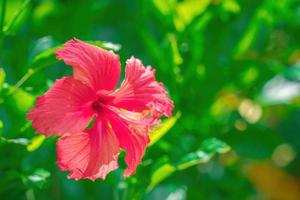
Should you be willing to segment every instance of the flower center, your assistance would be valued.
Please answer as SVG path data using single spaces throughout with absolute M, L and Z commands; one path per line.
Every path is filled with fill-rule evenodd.
M 104 106 L 109 105 L 110 105 L 115 97 L 114 96 L 110 96 L 106 91 L 101 91 L 97 92 L 97 95 L 98 99 L 93 102 L 92 105 L 92 109 L 97 112 L 100 112 Z

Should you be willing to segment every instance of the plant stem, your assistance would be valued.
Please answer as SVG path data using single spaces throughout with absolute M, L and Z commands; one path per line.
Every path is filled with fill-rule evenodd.
M 23 12 L 28 5 L 30 4 L 31 0 L 25 0 L 19 10 L 15 13 L 14 17 L 10 20 L 5 28 L 6 29 L 1 31 L 4 32 L 9 32 L 7 33 L 11 32 L 12 27 L 14 26 L 16 22 Z
M 0 29 L 0 37 L 2 38 L 3 35 L 4 23 L 6 11 L 6 0 L 2 0 L 1 14 Z
M 2 5 L 1 10 L 2 8 L 1 13 L 1 24 L 0 22 L 1 31 L 2 33 L 4 24 L 6 9 L 6 0 L 2 0 Z

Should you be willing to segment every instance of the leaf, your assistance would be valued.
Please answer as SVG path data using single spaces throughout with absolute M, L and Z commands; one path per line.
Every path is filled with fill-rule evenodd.
M 6 76 L 5 72 L 3 68 L 0 68 L 0 92 L 2 90 L 4 82 Z
M 7 98 L 5 102 L 5 108 L 9 109 L 11 111 L 17 112 L 18 115 L 22 115 L 23 117 L 23 113 L 27 112 L 28 110 L 33 104 L 35 100 L 35 97 L 29 93 L 19 88 L 12 86 L 8 86 L 8 87 L 4 89 L 6 90 L 5 93 L 4 97 Z
M 155 143 L 162 137 L 175 125 L 176 121 L 180 118 L 181 114 L 179 111 L 176 115 L 168 119 L 161 123 L 161 125 L 153 130 L 150 134 L 150 138 L 151 142 L 150 142 L 149 146 L 151 146 Z
M 197 16 L 198 16 L 203 13 L 210 4 L 211 2 L 211 0 L 203 0 L 199 1 L 191 0 L 188 0 L 184 1 L 177 3 L 176 10 L 176 14 L 174 20 L 174 22 L 175 26 L 178 31 L 183 31 L 188 24 Z
M 10 143 L 18 144 L 23 145 L 27 145 L 29 142 L 27 138 L 17 138 L 15 139 L 8 139 L 7 142 Z
M 118 51 L 120 50 L 122 46 L 119 44 L 114 43 L 110 42 L 102 41 L 85 41 L 93 45 L 95 45 L 102 48 L 109 50 Z
M 182 170 L 190 167 L 201 163 L 205 163 L 209 161 L 211 159 L 212 155 L 206 153 L 206 152 L 199 150 L 199 151 L 192 153 L 191 153 L 186 156 L 177 164 L 178 166 L 178 170 Z
M 236 57 L 238 57 L 242 54 L 249 50 L 256 41 L 262 27 L 264 27 L 264 29 L 272 27 L 275 23 L 277 16 L 284 15 L 284 7 L 289 7 L 289 2 L 283 3 L 285 1 L 278 1 L 274 2 L 273 0 L 267 0 L 263 2 L 263 3 L 256 11 L 244 34 L 237 45 L 234 51 L 235 58 Z M 284 6 L 281 8 L 279 7 Z
M 190 153 L 182 158 L 177 164 L 164 163 L 159 167 L 155 170 L 151 177 L 150 183 L 147 189 L 148 193 L 149 192 L 159 183 L 171 175 L 175 172 L 181 170 L 183 170 L 201 163 L 205 163 L 209 161 L 216 153 L 225 153 L 229 151 L 230 147 L 225 143 L 215 138 L 211 138 L 204 140 L 202 144 L 200 149 L 196 152 Z M 168 160 L 164 161 L 167 162 Z
M 38 136 L 37 136 L 31 139 L 31 141 L 27 146 L 27 150 L 30 152 L 32 152 L 39 148 L 44 141 L 45 140 L 45 136 L 44 135 L 40 135 Z
M 45 183 L 46 183 L 47 179 L 50 175 L 50 172 L 47 171 L 43 169 L 36 169 L 35 172 L 27 177 L 27 180 L 31 182 L 35 185 L 40 188 L 42 188 Z
M 218 153 L 225 153 L 229 151 L 230 149 L 230 148 L 227 144 L 222 141 L 219 140 L 215 138 L 208 138 L 210 139 L 206 139 L 202 144 L 201 149 L 206 152 L 209 153 L 213 153 L 211 154 Z
M 151 177 L 151 182 L 147 189 L 147 191 L 151 191 L 156 185 L 169 176 L 176 171 L 176 167 L 168 163 L 167 163 L 163 165 L 154 172 Z
M 180 54 L 179 50 L 178 43 L 176 36 L 174 34 L 170 34 L 167 36 L 169 36 L 168 38 L 171 44 L 172 51 L 173 57 L 173 62 L 175 66 L 182 64 L 183 60 L 183 59 Z
M 156 187 L 154 191 L 146 195 L 145 199 L 144 197 L 143 199 L 150 200 L 186 200 L 187 198 L 187 191 L 188 189 L 186 185 L 178 185 L 170 183 L 171 184 L 167 184 Z
M 167 15 L 173 12 L 174 9 L 176 5 L 176 0 L 154 0 L 153 2 L 154 4 L 157 8 L 163 15 Z
M 205 163 L 209 161 L 216 153 L 221 153 L 219 154 L 227 153 L 230 149 L 230 147 L 225 143 L 215 138 L 208 138 L 210 139 L 206 139 L 202 144 L 200 150 L 197 151 L 193 153 L 191 153 L 186 156 L 177 164 L 177 168 L 178 170 L 182 170 L 187 168 L 201 163 Z
M 180 53 L 179 48 L 178 41 L 175 35 L 173 34 L 169 34 L 168 37 L 169 43 L 170 41 L 170 46 L 172 51 L 171 52 L 171 57 L 173 61 L 172 65 L 173 67 L 173 71 L 175 75 L 176 79 L 178 82 L 182 82 L 183 80 L 183 79 L 180 67 L 178 66 L 181 65 L 183 63 L 183 59 Z
M 25 146 L 29 144 L 29 140 L 26 138 L 19 138 L 11 139 L 7 139 L 3 137 L 0 137 L 0 139 L 1 143 L 5 143 L 18 144 L 23 145 Z
M 43 51 L 36 55 L 33 59 L 30 65 L 32 69 L 33 68 L 41 68 L 43 66 L 52 64 L 58 61 L 55 56 L 54 51 L 57 50 L 62 47 L 62 45 L 58 45 Z
M 29 61 L 32 61 L 34 57 L 42 52 L 47 50 L 48 49 L 53 47 L 56 46 L 56 43 L 52 36 L 48 35 L 49 36 L 46 36 L 39 38 L 33 42 L 32 46 L 29 51 L 30 51 L 29 55 L 28 56 Z
M 292 100 L 296 99 L 296 98 L 300 97 L 300 86 L 299 82 L 300 78 L 300 69 L 299 65 L 294 65 L 294 66 L 284 69 L 283 73 L 278 74 L 266 83 L 263 88 L 259 98 L 262 104 L 267 105 L 288 104 L 293 102 Z
M 235 50 L 235 55 L 238 56 L 243 53 L 247 51 L 251 46 L 252 44 L 255 40 L 257 36 L 257 34 L 259 30 L 259 24 L 262 23 L 258 18 L 256 15 L 254 18 L 248 27 L 243 36 L 239 42 Z M 257 15 L 259 14 L 255 14 Z
M 241 8 L 240 7 L 240 6 L 236 0 L 223 0 L 222 3 L 222 5 L 223 9 L 227 11 L 227 12 L 238 13 L 239 13 Z
M 292 81 L 300 81 L 300 64 L 297 64 L 289 68 L 287 68 L 282 72 L 284 73 L 282 73 L 285 78 Z

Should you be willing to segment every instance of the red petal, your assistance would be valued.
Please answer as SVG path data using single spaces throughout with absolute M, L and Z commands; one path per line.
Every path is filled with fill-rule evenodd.
M 173 107 L 173 103 L 167 96 L 167 92 L 164 88 L 162 83 L 156 82 L 154 74 L 155 72 L 149 65 L 146 69 L 141 62 L 141 61 L 133 57 L 127 61 L 125 78 L 120 88 L 114 92 L 115 100 L 114 99 L 115 106 L 119 107 L 133 111 L 138 111 L 149 110 L 155 111 L 159 116 L 163 114 L 170 117 Z
M 126 154 L 125 161 L 128 166 L 124 173 L 125 177 L 134 174 L 137 166 L 141 163 L 142 158 L 145 152 L 147 146 L 150 141 L 148 136 L 149 128 L 153 123 L 153 119 L 145 117 L 139 113 L 135 113 L 128 111 L 119 111 L 115 108 L 110 107 L 110 111 L 106 110 L 105 115 L 110 122 L 119 142 L 121 148 L 125 150 Z
M 85 129 L 90 121 L 93 115 L 93 111 L 91 109 L 90 103 L 93 99 L 92 93 L 91 89 L 79 81 L 75 80 L 71 77 L 67 77 L 56 81 L 52 87 L 42 96 L 38 98 L 36 103 L 36 107 L 31 109 L 27 114 L 27 118 L 32 121 L 32 126 L 37 129 L 37 132 L 44 134 L 47 136 L 52 135 L 60 135 L 66 133 L 72 133 L 81 131 Z
M 58 158 L 57 163 L 62 171 L 68 170 L 72 172 L 68 176 L 68 178 L 73 178 L 77 180 L 84 178 L 94 180 L 98 178 L 104 179 L 109 172 L 118 168 L 117 160 L 119 153 L 119 145 L 115 135 L 111 128 L 108 127 L 107 123 L 97 118 L 94 125 L 89 131 L 77 133 L 75 134 L 62 136 L 57 143 L 57 148 Z
M 73 39 L 65 43 L 64 47 L 61 49 L 56 51 L 57 58 L 64 61 L 67 65 L 73 66 L 74 78 L 81 81 L 97 91 L 100 90 L 111 90 L 115 88 L 118 83 L 120 75 L 120 65 L 119 56 L 115 54 L 111 51 L 107 51 L 96 46 L 88 44 L 77 39 Z

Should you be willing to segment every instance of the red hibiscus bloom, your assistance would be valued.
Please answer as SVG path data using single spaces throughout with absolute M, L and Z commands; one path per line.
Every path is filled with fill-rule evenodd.
M 120 147 L 126 151 L 125 161 L 128 166 L 123 175 L 128 176 L 134 174 L 145 152 L 146 147 L 149 142 L 149 130 L 159 119 L 162 115 L 170 116 L 173 108 L 173 102 L 167 97 L 167 93 L 162 84 L 155 80 L 154 71 L 150 66 L 144 67 L 141 61 L 133 57 L 126 61 L 125 77 L 120 87 L 115 89 L 119 81 L 121 68 L 118 55 L 95 46 L 74 39 L 67 42 L 64 47 L 56 51 L 57 58 L 72 66 L 74 73 L 72 77 L 65 77 L 56 81 L 52 87 L 42 96 L 37 99 L 36 106 L 28 112 L 27 118 L 32 121 L 32 125 L 38 132 L 48 136 L 56 135 L 61 136 L 57 142 L 57 152 L 58 156 L 57 163 L 61 169 L 70 171 L 68 178 L 80 179 L 85 178 L 93 180 L 100 178 L 104 179 L 108 173 L 118 167 L 117 163 Z M 91 121 L 93 121 L 92 128 L 87 128 Z

